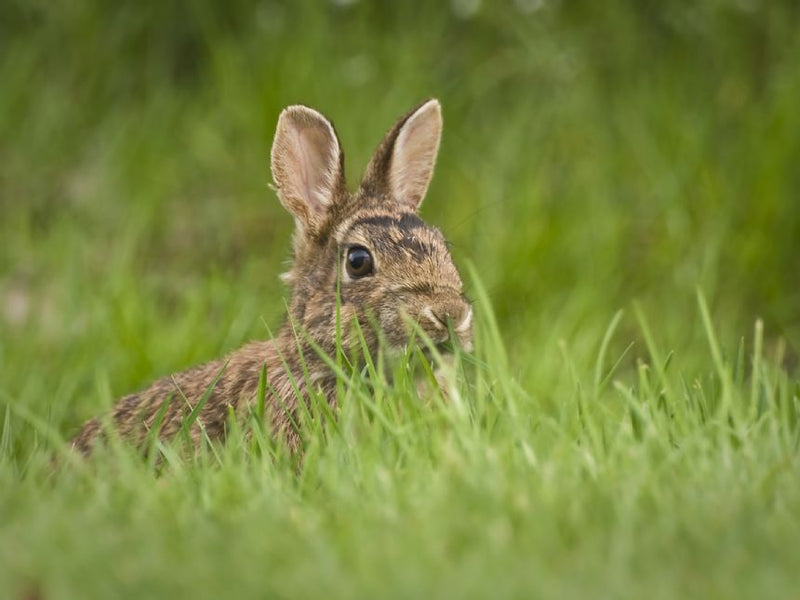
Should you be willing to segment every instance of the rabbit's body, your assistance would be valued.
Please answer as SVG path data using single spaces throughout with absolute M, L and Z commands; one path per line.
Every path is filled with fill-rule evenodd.
M 268 383 L 265 389 L 265 412 L 275 435 L 282 435 L 290 448 L 296 448 L 299 438 L 294 423 L 296 418 L 297 396 L 295 389 L 302 394 L 305 390 L 307 381 L 303 375 L 303 365 L 296 350 L 292 353 L 279 352 L 278 345 L 283 336 L 278 336 L 275 340 L 252 342 L 234 352 L 224 359 L 212 361 L 171 376 L 161 378 L 142 391 L 122 397 L 111 412 L 111 423 L 122 438 L 138 445 L 143 442 L 151 428 L 157 427 L 161 438 L 169 439 L 180 430 L 186 417 L 208 389 L 212 389 L 189 434 L 195 443 L 203 433 L 211 440 L 222 438 L 232 409 L 237 416 L 250 408 L 257 395 L 262 370 L 266 368 Z M 89 452 L 102 430 L 102 420 L 92 418 L 73 441 L 73 447 L 85 453 Z M 316 378 L 317 388 L 334 402 L 335 377 L 327 370 Z M 285 347 L 289 349 L 296 345 L 293 340 L 286 339 Z M 157 419 L 164 402 L 169 402 L 162 417 Z M 287 375 L 287 367 L 298 375 Z
M 441 232 L 425 224 L 416 214 L 431 177 L 441 130 L 440 104 L 432 99 L 399 120 L 386 136 L 371 161 L 359 190 L 350 194 L 344 185 L 343 156 L 333 127 L 321 114 L 300 105 L 287 108 L 280 116 L 272 152 L 272 172 L 280 200 L 296 220 L 293 265 L 284 278 L 291 289 L 288 320 L 273 340 L 250 343 L 226 357 L 157 381 L 143 391 L 122 398 L 113 409 L 110 422 L 123 438 L 139 445 L 160 419 L 160 437 L 167 439 L 179 431 L 188 413 L 211 390 L 190 432 L 196 441 L 204 430 L 209 439 L 222 438 L 231 412 L 241 415 L 255 403 L 262 369 L 267 373 L 265 414 L 275 434 L 283 436 L 291 447 L 297 447 L 300 437 L 295 425 L 298 407 L 310 385 L 335 405 L 336 378 L 319 353 L 335 354 L 338 334 L 345 349 L 356 347 L 351 325 L 357 320 L 370 354 L 378 351 L 379 341 L 396 350 L 405 346 L 409 338 L 408 318 L 415 320 L 435 344 L 455 341 L 467 348 L 471 343 L 471 307 L 461 293 L 462 284 Z M 90 420 L 73 441 L 73 447 L 88 454 L 103 429 L 100 420 Z

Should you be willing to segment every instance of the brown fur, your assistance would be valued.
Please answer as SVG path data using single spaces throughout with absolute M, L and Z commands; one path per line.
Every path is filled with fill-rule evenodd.
M 299 405 L 310 388 L 321 391 L 334 408 L 336 379 L 313 346 L 331 355 L 335 352 L 337 295 L 345 347 L 348 343 L 349 324 L 358 319 L 371 354 L 383 340 L 390 348 L 401 348 L 409 342 L 408 317 L 414 318 L 435 343 L 448 341 L 452 330 L 461 345 L 468 348 L 471 342 L 471 307 L 462 294 L 462 283 L 440 231 L 425 224 L 416 214 L 430 180 L 439 143 L 441 116 L 438 101 L 432 100 L 407 113 L 389 130 L 370 163 L 358 192 L 350 193 L 345 186 L 343 155 L 333 126 L 319 113 L 303 106 L 288 107 L 281 113 L 272 150 L 272 171 L 279 198 L 296 220 L 293 265 L 284 277 L 291 289 L 288 319 L 274 339 L 250 343 L 226 357 L 156 381 L 148 388 L 120 399 L 111 412 L 110 421 L 122 438 L 141 445 L 166 401 L 160 436 L 167 440 L 180 430 L 185 419 L 207 390 L 212 390 L 189 433 L 196 443 L 204 430 L 210 439 L 223 439 L 230 412 L 242 416 L 255 402 L 261 370 L 266 366 L 268 383 L 265 410 L 274 435 L 283 436 L 291 448 L 299 447 L 300 435 L 295 426 Z M 344 267 L 348 249 L 354 245 L 366 247 L 374 260 L 374 274 L 352 281 Z M 75 449 L 87 454 L 102 436 L 101 420 L 91 419 L 71 443 Z

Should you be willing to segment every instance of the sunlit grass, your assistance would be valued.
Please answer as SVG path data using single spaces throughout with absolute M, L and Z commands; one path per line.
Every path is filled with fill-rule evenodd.
M 555 367 L 564 377 L 557 409 L 524 390 L 510 369 L 490 306 L 477 282 L 477 346 L 458 379 L 455 401 L 420 400 L 408 356 L 396 364 L 391 386 L 375 370 L 367 381 L 351 371 L 335 418 L 318 397 L 300 417 L 304 451 L 301 461 L 272 439 L 256 419 L 231 428 L 227 445 L 203 443 L 197 452 L 180 451 L 181 443 L 158 443 L 158 461 L 118 442 L 101 449 L 88 460 L 51 465 L 52 445 L 44 425 L 9 405 L 2 431 L 3 524 L 3 578 L 12 586 L 37 585 L 55 598 L 94 595 L 121 589 L 130 594 L 230 593 L 252 598 L 268 593 L 348 597 L 357 592 L 403 597 L 415 593 L 438 593 L 461 597 L 538 591 L 582 595 L 599 586 L 615 594 L 653 593 L 663 598 L 700 592 L 746 597 L 763 585 L 779 594 L 791 591 L 800 489 L 796 481 L 800 399 L 789 377 L 762 354 L 761 325 L 735 362 L 723 358 L 703 296 L 697 308 L 704 315 L 709 369 L 698 374 L 682 367 L 680 354 L 663 355 L 651 333 L 645 333 L 649 350 L 634 373 L 614 373 L 616 357 L 599 353 L 595 364 L 577 364 L 564 342 Z M 25 427 L 38 433 L 24 452 L 14 452 L 8 443 Z M 619 323 L 629 318 L 616 314 L 598 346 L 606 351 Z M 647 317 L 639 310 L 639 327 L 649 332 Z M 65 544 L 69 553 L 53 552 Z

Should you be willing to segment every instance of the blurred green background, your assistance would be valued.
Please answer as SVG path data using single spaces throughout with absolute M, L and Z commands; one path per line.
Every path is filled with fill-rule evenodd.
M 716 0 L 699 3 L 640 1 L 390 2 L 53 2 L 7 0 L 0 5 L 0 372 L 4 393 L 46 414 L 65 434 L 114 397 L 163 374 L 220 354 L 279 325 L 285 293 L 277 278 L 288 258 L 291 221 L 269 189 L 268 150 L 280 108 L 299 101 L 319 109 L 335 122 L 345 150 L 350 184 L 354 187 L 375 145 L 396 117 L 424 98 L 438 96 L 444 106 L 445 128 L 439 163 L 422 215 L 445 231 L 460 266 L 472 262 L 491 296 L 515 371 L 529 390 L 545 389 L 550 373 L 537 371 L 538 358 L 565 339 L 578 358 L 595 356 L 598 340 L 614 312 L 638 300 L 666 347 L 707 355 L 694 293 L 698 285 L 709 299 L 726 350 L 750 334 L 755 317 L 764 317 L 768 348 L 791 371 L 796 370 L 800 336 L 800 11 L 798 3 Z M 625 319 L 617 351 L 639 336 L 634 319 Z

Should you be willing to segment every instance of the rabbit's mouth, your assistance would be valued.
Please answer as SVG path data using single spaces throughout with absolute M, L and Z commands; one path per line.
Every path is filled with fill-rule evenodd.
M 468 352 L 470 348 L 456 340 L 448 339 L 440 342 L 434 342 L 430 341 L 426 342 L 418 340 L 411 345 L 417 349 L 412 351 L 408 343 L 391 353 L 396 359 L 402 356 L 410 356 L 409 351 L 417 352 L 422 356 L 432 365 L 442 358 L 451 358 L 455 355 L 457 351 Z
M 439 354 L 444 355 L 450 355 L 455 353 L 458 344 L 451 339 L 435 344 L 434 348 Z
M 430 345 L 424 344 L 419 348 L 423 356 L 431 363 L 435 362 L 437 357 L 450 357 L 454 355 L 457 349 L 466 350 L 462 345 L 451 339 Z
M 451 339 L 437 344 L 436 343 L 435 347 L 438 352 L 442 354 L 451 354 L 455 352 L 455 346 Z

